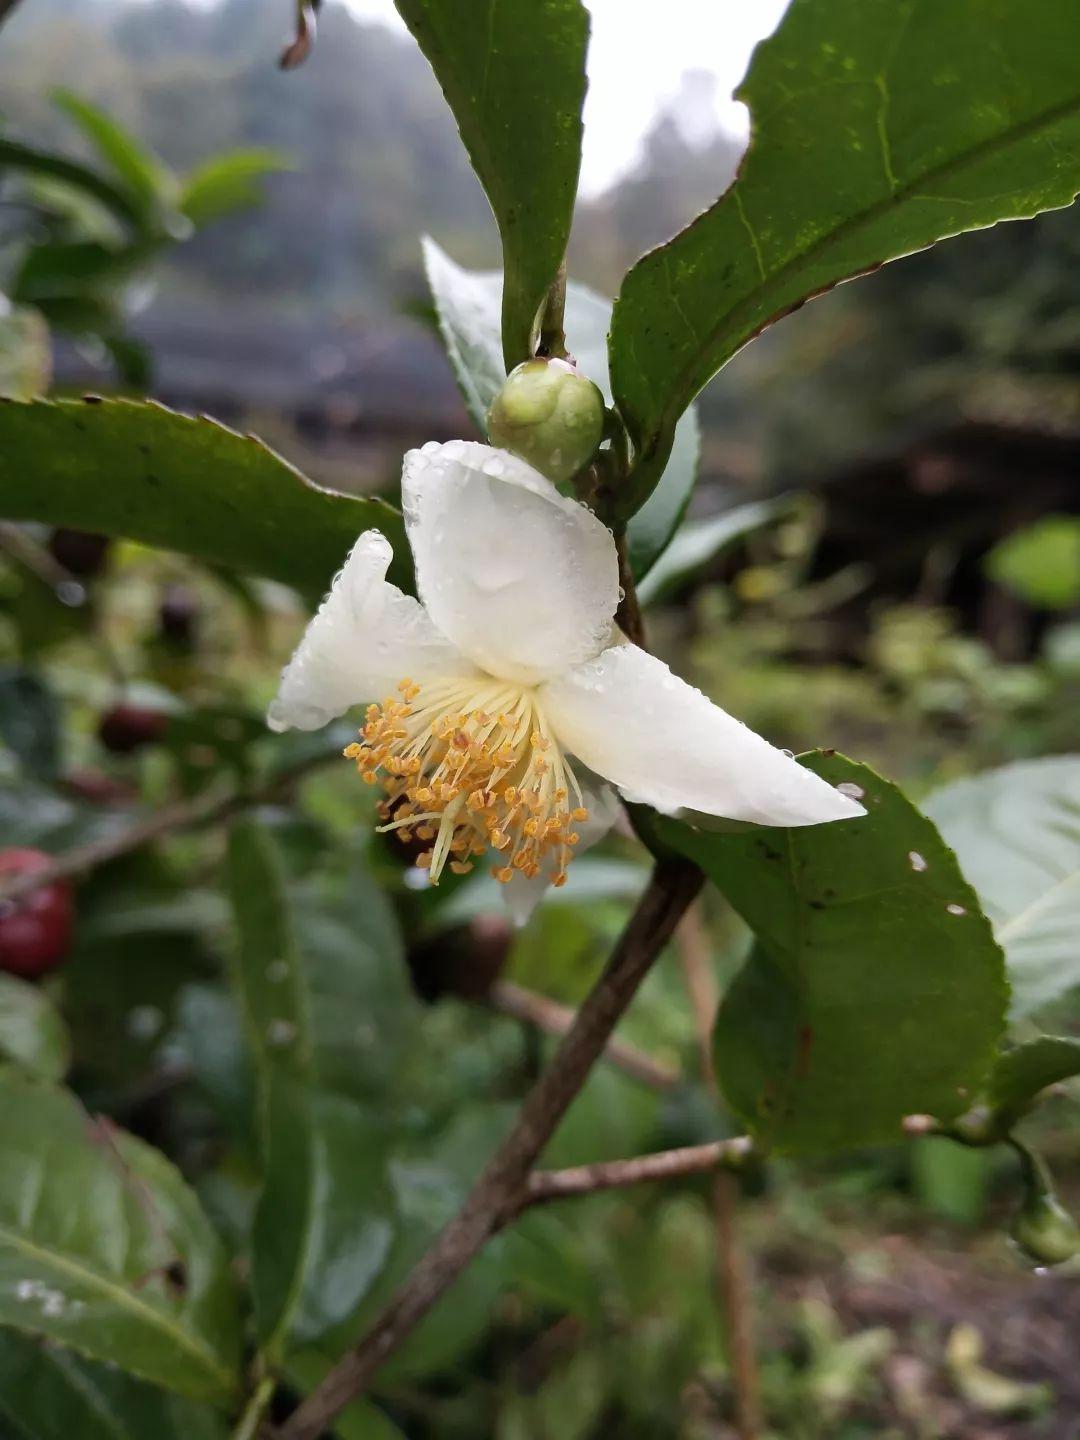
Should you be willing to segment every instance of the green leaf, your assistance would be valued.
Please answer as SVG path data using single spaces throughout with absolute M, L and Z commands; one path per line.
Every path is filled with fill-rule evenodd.
M 8 783 L 0 787 L 0 833 L 4 838 L 4 844 L 39 848 L 54 854 L 116 834 L 131 824 L 131 815 L 110 807 L 78 802 L 60 795 L 54 789 L 42 784 Z
M 840 281 L 959 233 L 1069 204 L 1080 188 L 1080 7 L 1062 0 L 793 0 L 774 36 L 758 46 L 738 95 L 752 110 L 752 144 L 730 189 L 686 230 L 636 263 L 623 282 L 611 334 L 613 388 L 639 457 L 638 496 L 647 495 L 662 467 L 678 416 L 717 370 L 765 326 Z
M 115 400 L 91 403 L 68 401 L 0 405 L 0 516 L 84 529 L 188 554 L 200 560 L 280 580 L 313 595 L 325 591 L 359 533 L 372 526 L 383 531 L 396 549 L 390 577 L 408 587 L 411 564 L 399 513 L 382 501 L 342 496 L 315 486 L 265 445 L 206 418 L 193 419 L 156 404 Z
M 440 329 L 468 409 L 481 431 L 485 433 L 488 408 L 504 381 L 498 325 L 503 280 L 499 272 L 475 272 L 460 267 L 427 236 L 422 242 L 426 271 L 435 302 Z M 636 578 L 644 577 L 666 547 L 685 510 L 696 478 L 701 438 L 696 412 L 692 409 L 681 419 L 664 477 L 647 504 L 629 521 L 628 538 L 631 561 Z M 573 283 L 567 285 L 565 321 L 568 345 L 583 371 L 599 385 L 610 405 L 606 339 L 611 317 L 611 303 L 584 286 Z
M 71 1352 L 12 1330 L 0 1331 L 0 1415 L 10 1423 L 21 1440 L 151 1440 L 226 1440 L 228 1428 L 216 1412 L 133 1379 L 117 1370 L 89 1362 Z
M 1023 1017 L 1080 985 L 1080 820 L 1080 756 L 1061 756 L 1015 763 L 947 786 L 933 794 L 923 806 L 955 852 L 963 871 L 978 892 L 1004 952 L 1013 992 L 1012 1014 Z
M 899 791 L 868 768 L 839 756 L 814 753 L 800 761 L 833 784 L 846 784 L 868 809 L 866 817 L 812 827 L 716 834 L 663 818 L 656 827 L 662 840 L 697 862 L 752 928 L 759 942 L 723 1000 L 715 1033 L 718 1075 L 730 1103 L 763 1142 L 784 1151 L 818 1151 L 900 1139 L 903 1116 L 926 1112 L 947 1120 L 963 1111 L 987 1074 L 1002 1027 L 1007 993 L 1001 955 L 975 895 L 932 825 Z
M 70 1065 L 70 1042 L 66 1026 L 48 996 L 39 988 L 12 975 L 0 974 L 0 1059 L 13 1062 L 28 1072 L 47 1080 L 61 1080 Z
M 920 1206 L 963 1226 L 977 1226 L 985 1211 L 991 1158 L 987 1150 L 961 1145 L 943 1136 L 927 1136 L 915 1142 L 910 1153 L 911 1181 L 914 1197 Z
M 337 1358 L 361 1338 L 432 1243 L 436 1235 L 460 1209 L 478 1168 L 474 1163 L 466 1180 L 461 1173 L 466 1167 L 452 1142 L 458 1137 L 452 1131 L 450 1141 L 440 1147 L 445 1153 L 423 1162 L 396 1158 L 391 1173 L 400 1223 L 386 1268 L 349 1322 L 324 1340 L 320 1353 L 324 1358 L 319 1371 L 313 1370 L 311 1384 L 325 1368 L 326 1359 Z M 502 1240 L 496 1237 L 411 1333 L 379 1374 L 390 1385 L 409 1378 L 443 1374 L 490 1331 L 492 1309 L 506 1284 Z M 500 1134 L 484 1113 L 482 1156 L 486 1161 Z M 465 1127 L 472 1117 L 464 1116 Z
M 369 1402 L 357 1401 L 350 1405 L 333 1423 L 338 1440 L 405 1440 L 404 1432 L 395 1425 L 384 1412 Z
M 645 605 L 667 596 L 680 584 L 730 546 L 738 543 L 775 520 L 791 502 L 781 497 L 767 500 L 750 502 L 704 520 L 687 521 L 682 524 L 638 591 L 639 600 Z
M 265 147 L 252 147 L 215 156 L 193 169 L 184 179 L 178 202 L 178 210 L 199 228 L 240 210 L 260 205 L 264 198 L 262 181 L 269 175 L 293 168 L 290 159 L 284 153 Z
M 243 1014 L 257 1087 L 263 1157 L 263 1184 L 254 1220 L 252 1281 L 260 1345 L 271 1366 L 280 1365 L 292 1347 L 313 1341 L 351 1314 L 381 1269 L 391 1241 L 381 1150 L 366 1112 L 347 1098 L 318 1092 L 313 1056 L 309 997 L 278 853 L 270 835 L 253 821 L 236 824 L 229 841 L 229 884 L 238 930 L 234 980 Z
M 1034 608 L 1070 609 L 1080 601 L 1080 516 L 1050 515 L 1008 536 L 997 544 L 986 556 L 984 566 L 989 577 L 1008 588 Z
M 37 779 L 48 780 L 55 777 L 59 762 L 60 738 L 59 734 L 60 714 L 56 698 L 41 678 L 33 672 L 13 666 L 0 666 L 0 740 L 17 758 L 24 773 Z
M 124 1094 L 159 1075 L 165 1060 L 162 1050 L 179 1014 L 182 988 L 217 972 L 218 936 L 227 915 L 217 893 L 199 889 L 172 875 L 162 859 L 146 851 L 131 855 L 91 874 L 81 883 L 74 949 L 63 971 L 63 1007 L 72 1034 L 81 1084 Z
M 0 1324 L 49 1338 L 168 1389 L 212 1404 L 229 1404 L 235 1396 L 239 1376 L 240 1342 L 236 1299 L 225 1253 L 191 1192 L 165 1157 L 144 1143 L 101 1122 L 95 1125 L 69 1093 L 33 1082 L 9 1070 L 0 1074 L 0 1277 Z
M 0 137 L 0 172 L 10 171 L 57 180 L 100 203 L 110 212 L 127 223 L 138 227 L 141 222 L 141 212 L 137 203 L 125 190 L 86 166 L 51 152 Z
M 39 244 L 28 249 L 11 283 L 12 297 L 22 303 L 46 307 L 56 302 L 64 303 L 72 299 L 90 306 L 107 301 L 155 254 L 155 247 L 147 244 L 128 245 L 121 248 L 94 240 L 78 240 Z
M 101 109 L 66 89 L 56 89 L 52 94 L 53 103 L 77 125 L 133 198 L 141 217 L 146 221 L 152 221 L 161 209 L 172 201 L 176 183 L 170 172 L 130 134 Z
M 385 1109 L 388 1097 L 398 1093 L 401 1066 L 407 1065 L 420 1022 L 419 1007 L 410 987 L 398 925 L 384 894 L 366 872 L 357 867 L 350 873 L 348 894 L 339 902 L 331 903 L 326 897 L 300 893 L 294 897 L 294 915 L 307 984 L 314 1052 L 320 1088 L 367 1107 Z
M 563 259 L 569 235 L 580 165 L 588 15 L 580 0 L 395 0 L 396 7 L 432 66 L 455 117 L 473 167 L 489 198 L 501 236 L 507 284 L 502 304 L 502 350 L 506 372 L 532 355 L 535 321 Z
M 1031 1106 L 1041 1091 L 1064 1080 L 1080 1074 L 1080 1039 L 1043 1035 L 1007 1050 L 998 1057 L 986 1089 L 986 1102 L 993 1110 L 1003 1130 L 1008 1130 Z
M 51 379 L 52 359 L 48 328 L 40 312 L 30 307 L 11 306 L 0 297 L 0 398 L 25 401 L 46 393 Z

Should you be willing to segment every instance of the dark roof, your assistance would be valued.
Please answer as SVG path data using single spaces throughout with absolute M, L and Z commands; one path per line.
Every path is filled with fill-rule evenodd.
M 365 323 L 325 323 L 170 304 L 156 306 L 131 321 L 131 333 L 150 347 L 154 362 L 153 395 L 186 410 L 251 411 L 324 414 L 341 424 L 367 429 L 454 429 L 463 425 L 463 407 L 448 364 L 436 337 L 421 322 L 403 316 Z M 58 347 L 57 378 L 66 385 L 91 387 L 102 384 L 101 373 L 69 345 Z

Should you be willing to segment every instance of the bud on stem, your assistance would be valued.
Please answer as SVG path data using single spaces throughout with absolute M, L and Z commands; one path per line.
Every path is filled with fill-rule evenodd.
M 605 401 L 598 387 L 567 360 L 537 358 L 523 362 L 513 370 L 493 402 L 487 419 L 491 442 L 521 457 L 556 484 L 566 482 L 591 462 L 603 437 Z
M 1080 1227 L 1054 1194 L 1049 1174 L 1041 1160 L 1014 1139 L 1011 1144 L 1020 1156 L 1025 1194 L 1024 1202 L 1011 1228 L 1011 1237 L 1021 1250 L 1037 1265 L 1046 1266 L 1061 1264 L 1080 1254 Z

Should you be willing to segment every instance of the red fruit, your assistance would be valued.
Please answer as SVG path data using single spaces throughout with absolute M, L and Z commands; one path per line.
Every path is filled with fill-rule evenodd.
M 137 705 L 121 703 L 105 713 L 100 722 L 98 730 L 99 739 L 106 749 L 116 754 L 128 754 L 161 740 L 167 728 L 169 716 L 163 711 Z
M 70 884 L 61 880 L 43 886 L 20 899 L 12 901 L 0 900 L 0 970 L 29 979 L 35 978 L 56 968 L 64 962 L 70 949 L 74 916 L 73 894 Z M 51 857 L 40 851 L 26 848 L 13 848 L 0 852 L 0 890 L 15 877 L 39 872 L 53 864 Z

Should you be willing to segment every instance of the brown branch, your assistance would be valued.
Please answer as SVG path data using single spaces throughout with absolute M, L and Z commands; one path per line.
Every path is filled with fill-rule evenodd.
M 562 1036 L 569 1032 L 577 1018 L 575 1010 L 548 997 L 508 981 L 497 981 L 479 1002 L 509 1017 L 534 1026 L 548 1034 Z M 673 1089 L 679 1082 L 679 1074 L 629 1043 L 613 1037 L 604 1048 L 602 1058 L 631 1077 L 656 1090 L 665 1091 Z
M 316 39 L 317 27 L 317 14 L 322 0 L 297 0 L 295 30 L 294 38 L 286 45 L 279 58 L 279 68 L 287 71 L 295 69 L 304 63 L 313 51 Z
M 306 760 L 279 774 L 261 788 L 222 795 L 217 791 L 207 791 L 197 796 L 168 805 L 120 832 L 72 849 L 60 855 L 49 865 L 35 872 L 22 874 L 0 887 L 0 905 L 10 904 L 39 889 L 62 880 L 74 878 L 141 848 L 169 833 L 206 824 L 220 823 L 243 809 L 271 800 L 291 783 L 340 754 L 335 750 Z
M 627 1159 L 548 1171 L 535 1171 L 529 1177 L 525 1205 L 529 1206 L 652 1181 L 673 1179 L 705 1172 L 722 1167 L 739 1168 L 752 1152 L 752 1142 L 747 1136 L 728 1139 Z
M 617 1022 L 702 884 L 701 871 L 683 861 L 659 862 L 651 880 L 599 980 L 579 1010 L 574 1025 L 526 1099 L 513 1128 L 491 1159 L 456 1217 L 447 1225 L 356 1348 L 342 1359 L 282 1427 L 281 1440 L 315 1440 L 349 1402 L 365 1390 L 373 1376 L 488 1241 L 520 1212 L 528 1197 L 528 1174 L 607 1044 Z
M 619 579 L 622 595 L 616 614 L 615 621 L 634 644 L 647 648 L 644 621 L 631 568 L 625 532 L 617 540 Z

